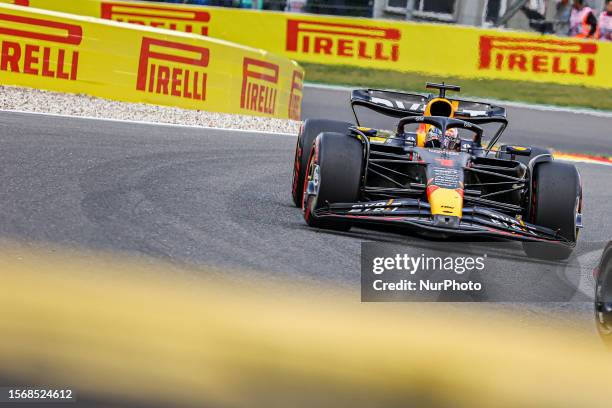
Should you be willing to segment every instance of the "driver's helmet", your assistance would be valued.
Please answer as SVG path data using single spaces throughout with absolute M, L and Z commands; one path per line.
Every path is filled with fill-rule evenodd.
M 460 146 L 460 140 L 458 136 L 458 130 L 455 128 L 448 129 L 443 136 L 441 129 L 431 125 L 429 129 L 425 139 L 425 147 L 431 147 L 442 148 L 452 150 L 458 150 Z

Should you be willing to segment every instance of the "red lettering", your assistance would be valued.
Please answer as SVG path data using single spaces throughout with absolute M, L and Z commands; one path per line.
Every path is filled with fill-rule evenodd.
M 347 57 L 352 57 L 353 55 L 353 42 L 350 40 L 343 39 L 339 39 L 338 42 L 338 56 Z
M 576 57 L 571 57 L 570 60 L 570 72 L 571 74 L 580 75 L 584 75 L 584 72 L 579 70 L 578 67 L 578 61 Z
M 379 43 L 376 43 L 375 48 L 375 59 L 384 61 L 385 60 L 389 60 L 389 57 L 384 55 L 383 50 L 383 44 Z
M 73 52 L 73 56 L 71 70 L 71 75 L 70 79 L 72 80 L 76 80 L 77 79 L 78 71 L 78 66 L 79 54 L 77 51 Z
M 327 55 L 336 55 L 342 57 L 355 57 L 365 59 L 373 59 L 399 61 L 399 41 L 401 37 L 401 33 L 398 29 L 377 27 L 369 25 L 361 25 L 289 19 L 287 22 L 286 51 Z M 311 37 L 314 43 L 311 50 Z
M 69 74 L 64 71 L 65 59 L 65 50 L 61 49 L 58 52 L 58 60 L 57 73 L 57 77 L 63 79 L 69 79 Z
M 275 89 L 273 89 L 273 95 L 271 99 L 271 105 L 268 112 L 270 114 L 274 114 L 276 107 L 277 94 L 277 90 Z
M 358 54 L 360 58 L 366 59 L 370 59 L 374 58 L 372 56 L 367 54 L 367 43 L 360 41 L 359 44 L 359 52 Z
M 392 51 L 391 59 L 395 62 L 399 61 L 399 46 L 398 44 L 394 44 L 391 49 Z
M 202 100 L 205 100 L 206 98 L 206 92 L 207 76 L 208 75 L 204 74 L 202 76 Z
M 30 26 L 29 29 L 19 28 L 10 28 L 0 23 L 0 33 L 2 37 L 7 36 L 13 36 L 21 38 L 26 38 L 45 41 L 62 44 L 79 45 L 82 40 L 82 30 L 81 26 L 40 19 L 8 14 L 0 14 L 0 21 L 6 21 L 16 23 L 26 27 Z M 58 34 L 47 34 L 44 29 L 51 29 Z M 64 31 L 60 34 L 58 31 Z
M 561 57 L 557 56 L 556 55 L 553 59 L 553 63 L 552 72 L 555 73 L 563 74 L 567 73 L 567 70 L 562 69 L 561 66 Z
M 588 64 L 587 71 L 587 76 L 594 76 L 595 74 L 595 60 L 591 58 L 587 59 L 587 66 Z
M 0 13 L 0 38 L 17 37 L 26 44 L 5 40 L 1 41 L 0 70 L 52 78 L 76 80 L 78 72 L 78 51 L 58 47 L 75 46 L 80 45 L 82 40 L 82 30 L 81 26 L 35 18 Z M 17 28 L 12 28 L 15 23 Z
M 181 93 L 180 87 L 182 82 L 181 75 L 182 77 L 182 70 L 179 68 L 174 68 L 172 71 L 172 80 L 171 95 L 174 96 L 178 96 L 178 97 L 182 96 Z
M 165 66 L 159 66 L 158 71 L 157 80 L 157 84 L 156 93 L 160 94 L 161 93 L 168 95 L 169 91 L 168 89 L 170 74 L 170 69 Z
M 532 71 L 538 73 L 547 72 L 548 70 L 548 57 L 544 55 L 537 55 L 533 57 L 532 62 Z
M 306 36 L 304 36 L 302 40 L 302 48 L 304 53 L 308 53 L 310 49 L 310 37 Z
M 200 28 L 199 34 L 204 35 L 208 35 L 208 29 L 205 24 L 211 21 L 211 16 L 209 12 L 191 8 L 182 8 L 157 5 L 133 4 L 128 4 L 121 2 L 104 1 L 101 5 L 101 18 L 119 21 L 125 21 L 127 17 L 127 22 L 143 25 L 150 25 L 154 27 L 166 27 L 171 30 L 179 30 L 190 33 L 194 31 L 194 26 Z
M 279 78 L 279 66 L 273 63 L 256 59 L 245 57 L 243 61 L 243 79 L 240 103 L 241 108 L 257 112 L 270 113 L 275 113 L 269 109 L 274 109 L 275 104 L 276 92 L 272 85 L 278 84 Z
M 333 41 L 329 38 L 319 37 L 315 37 L 314 40 L 314 53 L 319 54 L 321 54 L 322 50 L 324 54 L 328 55 L 332 55 L 332 51 Z
M 479 69 L 490 69 L 495 55 L 495 69 L 500 70 L 505 68 L 511 71 L 515 71 L 569 75 L 579 75 L 594 76 L 596 69 L 596 59 L 592 56 L 598 53 L 598 44 L 594 42 L 546 39 L 531 39 L 508 37 L 480 36 L 480 62 Z M 507 59 L 507 67 L 504 66 Z
M 514 67 L 517 66 L 522 72 L 527 71 L 526 62 L 527 64 L 527 59 L 525 55 L 518 54 L 512 53 L 509 57 L 509 66 L 508 66 L 510 70 L 514 70 Z
M 301 109 L 303 81 L 303 74 L 299 71 L 293 71 L 291 90 L 288 111 L 288 115 L 290 119 L 295 120 L 300 120 L 301 114 Z
M 183 81 L 183 97 L 187 98 L 192 99 L 193 97 L 192 93 L 189 90 L 189 83 L 190 71 L 186 70 L 184 74 Z
M 260 88 L 261 93 L 260 91 L 258 105 L 257 111 L 262 112 L 264 111 L 264 103 L 267 98 L 267 88 L 262 86 Z
M 501 70 L 503 66 L 504 57 L 503 54 L 497 54 L 496 57 L 496 68 L 497 70 Z
M 207 67 L 209 62 L 209 49 L 192 45 L 148 38 L 143 38 L 141 48 L 136 89 L 161 94 L 197 100 L 205 100 L 207 73 L 188 69 L 182 66 L 170 66 L 152 63 L 151 59 L 170 62 L 190 67 Z
M 155 78 L 156 72 L 156 66 L 155 64 L 151 64 L 150 70 L 149 83 L 148 91 L 151 93 L 154 91 Z
M 258 99 L 259 89 L 258 85 L 254 84 L 253 84 L 251 88 L 251 96 L 250 109 L 255 109 L 256 107 L 257 101 Z
M 40 75 L 44 77 L 77 80 L 79 55 L 77 51 L 73 51 L 70 60 L 66 61 L 67 50 L 58 48 L 56 57 L 52 54 L 54 50 L 50 48 L 32 44 L 25 44 L 23 52 L 19 43 L 15 43 L 8 41 L 2 41 L 2 54 L 0 58 L 0 70 L 26 74 L 31 75 Z M 65 66 L 69 65 L 70 71 L 66 73 Z M 52 62 L 56 62 L 56 67 L 51 66 Z
M 7 71 L 15 72 L 20 73 L 19 63 L 21 56 L 21 49 L 19 44 L 14 42 L 7 41 L 3 41 L 2 46 L 2 52 L 0 66 L 0 70 Z M 10 64 L 10 71 L 8 68 Z
M 46 77 L 51 77 L 52 79 L 55 75 L 55 72 L 51 70 L 50 65 L 51 55 L 51 51 L 50 49 L 45 47 L 43 50 L 43 58 L 42 75 Z
M 24 61 L 24 68 L 23 72 L 27 74 L 38 75 L 38 71 L 37 68 L 33 67 L 34 64 L 38 64 L 39 59 L 34 54 L 39 52 L 39 47 L 35 45 L 26 44 L 25 48 Z
M 206 75 L 202 73 L 202 93 L 198 93 L 198 84 L 199 72 L 195 71 L 197 72 L 194 72 L 194 84 L 193 99 L 198 100 L 205 100 L 206 79 Z

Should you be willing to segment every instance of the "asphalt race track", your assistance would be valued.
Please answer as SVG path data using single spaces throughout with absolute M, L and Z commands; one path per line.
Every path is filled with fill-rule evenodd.
M 290 136 L 138 124 L 0 112 L 0 237 L 45 245 L 62 245 L 146 255 L 178 263 L 218 266 L 260 274 L 327 282 L 352 288 L 359 288 L 360 244 L 364 239 L 411 245 L 422 240 L 411 236 L 358 229 L 345 233 L 320 232 L 306 227 L 299 212 L 290 201 L 290 184 L 295 138 Z M 612 154 L 609 132 L 610 118 L 512 108 L 508 111 L 512 123 L 505 140 L 519 143 L 540 141 L 566 151 Z M 584 224 L 576 259 L 585 265 L 584 275 L 577 284 L 584 285 L 604 242 L 612 238 L 609 224 L 612 213 L 612 167 L 592 164 L 578 164 L 583 180 L 585 195 Z M 305 94 L 304 117 L 350 118 L 346 92 L 308 89 Z M 519 259 L 523 256 L 518 244 L 511 244 L 516 251 L 509 256 Z M 503 283 L 506 271 L 499 271 L 492 279 Z M 506 282 L 522 290 L 530 290 L 516 282 Z

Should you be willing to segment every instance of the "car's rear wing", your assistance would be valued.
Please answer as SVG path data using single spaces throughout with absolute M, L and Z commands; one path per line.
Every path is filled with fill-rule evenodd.
M 382 114 L 399 118 L 409 116 L 420 116 L 424 114 L 426 105 L 436 95 L 426 94 L 408 93 L 375 89 L 358 89 L 351 92 L 351 107 L 362 106 Z M 455 116 L 462 119 L 468 120 L 472 118 L 479 118 L 506 117 L 506 109 L 502 107 L 482 102 L 473 101 L 456 98 L 446 98 L 450 101 L 458 104 Z
M 357 125 L 361 125 L 355 109 L 356 106 L 362 106 L 374 111 L 391 117 L 400 118 L 411 116 L 422 116 L 429 101 L 437 96 L 430 94 L 407 93 L 403 92 L 373 89 L 358 89 L 352 91 L 350 103 Z M 485 149 L 487 155 L 498 141 L 508 124 L 505 107 L 499 106 L 487 103 L 456 98 L 446 98 L 453 103 L 457 103 L 455 118 L 476 124 L 484 125 L 490 123 L 496 123 L 501 125 L 490 139 Z

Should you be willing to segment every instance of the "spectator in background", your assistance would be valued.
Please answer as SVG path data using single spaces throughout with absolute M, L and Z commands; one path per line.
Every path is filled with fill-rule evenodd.
M 596 38 L 603 41 L 612 41 L 612 0 L 607 0 L 605 8 L 600 15 L 596 34 Z
M 597 20 L 591 8 L 584 5 L 584 0 L 573 0 L 573 5 L 570 16 L 570 23 L 569 36 L 577 38 L 593 38 L 597 29 Z
M 572 9 L 572 4 L 571 0 L 558 0 L 556 4 L 555 20 L 556 26 L 556 33 L 559 35 L 565 35 L 569 32 L 570 18 L 571 13 Z
M 307 1 L 305 0 L 288 0 L 287 3 L 287 11 L 292 12 L 303 12 L 305 9 Z

